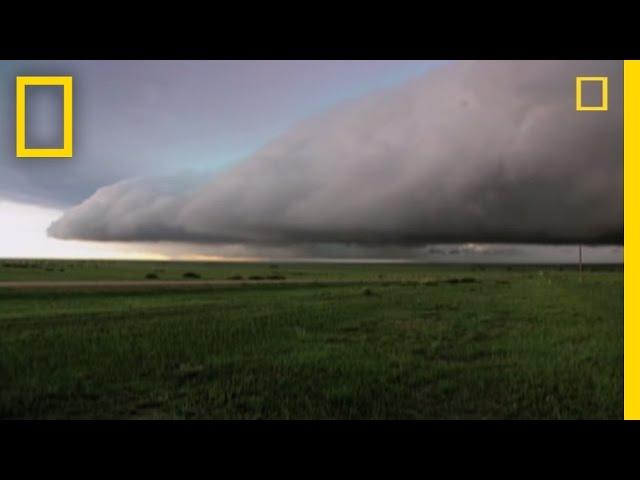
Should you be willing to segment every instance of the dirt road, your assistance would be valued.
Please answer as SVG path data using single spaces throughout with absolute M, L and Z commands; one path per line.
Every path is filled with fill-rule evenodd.
M 0 289 L 27 290 L 67 290 L 90 289 L 118 289 L 141 288 L 147 289 L 164 288 L 181 288 L 231 286 L 280 285 L 322 285 L 378 283 L 378 281 L 331 280 L 324 281 L 312 280 L 114 280 L 94 280 L 90 281 L 0 281 Z M 383 282 L 387 283 L 399 283 L 397 282 Z

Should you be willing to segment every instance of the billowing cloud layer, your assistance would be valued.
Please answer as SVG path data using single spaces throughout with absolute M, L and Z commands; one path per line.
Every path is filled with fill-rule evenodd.
M 130 241 L 177 241 L 261 245 L 337 244 L 414 246 L 431 243 L 480 242 L 519 243 L 619 243 L 623 242 L 621 62 L 510 62 L 464 62 L 447 65 L 404 87 L 360 98 L 300 124 L 241 163 L 204 184 L 196 179 L 129 180 L 103 188 L 52 224 L 48 234 L 60 238 Z M 575 76 L 609 76 L 609 112 L 575 112 Z

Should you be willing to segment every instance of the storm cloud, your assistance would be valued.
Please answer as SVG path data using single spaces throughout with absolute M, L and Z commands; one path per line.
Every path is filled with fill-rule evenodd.
M 410 246 L 471 242 L 547 244 L 621 244 L 623 236 L 622 63 L 597 61 L 483 61 L 451 63 L 403 86 L 355 99 L 300 123 L 240 163 L 204 182 L 197 176 L 127 180 L 100 189 L 93 195 L 68 211 L 47 230 L 56 238 L 116 241 L 174 241 L 222 244 L 271 245 L 340 244 L 366 246 Z M 577 112 L 575 108 L 575 76 L 609 76 L 609 110 L 605 112 Z

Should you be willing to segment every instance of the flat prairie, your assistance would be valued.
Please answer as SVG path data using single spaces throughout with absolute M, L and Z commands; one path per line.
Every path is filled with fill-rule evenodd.
M 623 418 L 623 274 L 621 266 L 587 266 L 581 281 L 574 265 L 479 265 L 159 262 L 0 260 L 0 418 L 251 419 L 520 419 Z

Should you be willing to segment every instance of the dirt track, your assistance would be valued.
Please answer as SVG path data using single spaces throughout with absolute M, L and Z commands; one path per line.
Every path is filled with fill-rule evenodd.
M 97 280 L 93 281 L 0 281 L 0 289 L 27 290 L 42 290 L 62 289 L 67 290 L 88 289 L 159 288 L 176 288 L 230 286 L 281 285 L 344 284 L 354 284 L 377 283 L 374 281 L 334 280 L 321 281 L 315 280 L 115 280 Z M 398 283 L 396 282 L 383 282 L 387 283 Z

